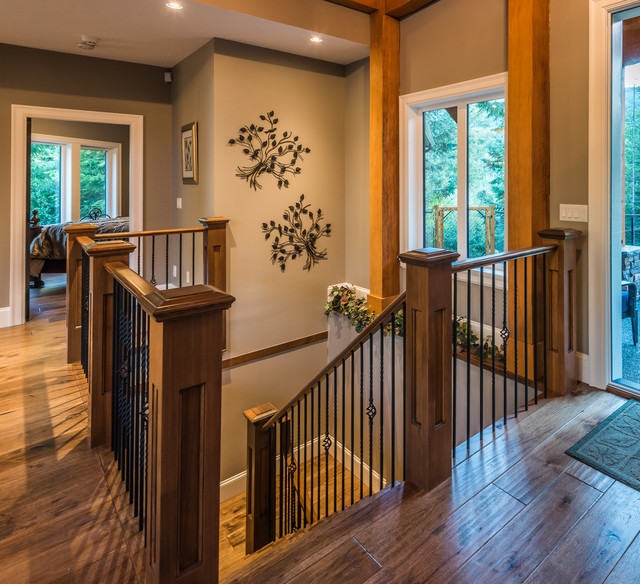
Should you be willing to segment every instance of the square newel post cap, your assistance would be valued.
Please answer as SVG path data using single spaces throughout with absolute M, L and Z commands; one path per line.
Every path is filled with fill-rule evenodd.
M 250 409 L 244 411 L 243 414 L 248 421 L 252 424 L 256 424 L 256 423 L 261 421 L 265 421 L 273 416 L 278 411 L 273 404 L 267 402 L 265 403 Z
M 538 232 L 539 236 L 544 239 L 565 240 L 574 239 L 582 235 L 582 231 L 570 228 L 563 229 L 561 228 L 550 228 Z
M 209 229 L 213 228 L 226 226 L 229 221 L 229 219 L 222 217 L 214 217 L 204 218 L 198 218 L 199 223 L 205 228 Z
M 72 224 L 68 225 L 63 228 L 65 232 L 69 235 L 77 237 L 81 236 L 92 235 L 97 231 L 98 225 L 90 223 L 80 223 L 76 224 Z
M 450 264 L 456 261 L 459 257 L 458 253 L 442 249 L 429 247 L 403 253 L 398 256 L 400 260 L 407 264 L 409 264 L 427 267 L 437 264 L 446 263 Z
M 136 245 L 127 241 L 119 240 L 113 240 L 111 241 L 107 240 L 105 241 L 99 241 L 84 247 L 87 255 L 95 257 L 103 257 L 124 254 L 130 254 L 136 249 Z

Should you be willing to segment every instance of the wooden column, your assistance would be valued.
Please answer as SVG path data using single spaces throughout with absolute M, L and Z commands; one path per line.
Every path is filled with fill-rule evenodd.
M 407 264 L 406 341 L 407 362 L 406 367 L 406 480 L 427 492 L 451 476 L 452 428 L 452 264 L 459 257 L 457 253 L 431 248 L 404 253 L 399 257 Z
M 89 330 L 88 375 L 89 398 L 88 417 L 88 433 L 89 443 L 92 448 L 110 443 L 111 435 L 112 358 L 113 326 L 113 277 L 103 268 L 107 262 L 116 262 L 129 263 L 129 254 L 137 248 L 134 244 L 123 241 L 107 241 L 103 242 L 92 242 L 84 247 L 90 259 L 89 304 Z
M 541 244 L 537 232 L 549 226 L 550 110 L 549 77 L 549 0 L 508 0 L 508 98 L 507 121 L 508 165 L 508 202 L 507 223 L 508 249 L 519 249 Z
M 398 261 L 399 243 L 399 64 L 399 40 L 400 32 L 399 21 L 379 11 L 371 15 L 370 76 L 370 292 L 368 299 L 369 304 L 378 314 L 399 294 L 399 265 Z
M 87 237 L 92 238 L 98 228 L 95 224 L 71 224 L 64 228 L 66 235 L 66 272 L 67 276 L 66 299 L 67 350 L 67 363 L 79 362 L 81 358 L 81 322 L 82 308 L 81 304 L 82 292 L 82 247 L 77 242 L 78 237 Z
M 218 582 L 221 391 L 222 326 L 224 311 L 232 305 L 233 297 L 202 285 L 155 292 L 144 297 L 140 303 L 151 316 L 149 336 L 150 361 L 149 384 L 149 454 L 146 567 L 147 583 L 154 584 L 176 583 L 201 584 Z
M 576 291 L 575 287 L 576 277 L 576 239 L 582 232 L 572 229 L 548 229 L 538 233 L 547 245 L 557 245 L 556 251 L 549 254 L 546 261 L 546 307 L 548 388 L 552 395 L 565 395 L 577 387 L 577 378 Z
M 215 287 L 225 292 L 227 285 L 226 281 L 227 271 L 226 226 L 230 220 L 220 217 L 214 217 L 212 218 L 200 218 L 199 221 L 206 230 L 203 234 L 204 254 L 204 283 Z
M 246 518 L 246 553 L 251 554 L 271 542 L 275 540 L 275 503 L 276 457 L 275 430 L 263 432 L 261 428 L 268 419 L 278 412 L 272 404 L 268 402 L 257 407 L 245 411 L 244 415 L 247 420 L 247 447 Z

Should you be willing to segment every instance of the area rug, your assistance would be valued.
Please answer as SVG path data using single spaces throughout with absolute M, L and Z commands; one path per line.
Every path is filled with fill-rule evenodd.
M 640 401 L 630 400 L 597 426 L 576 444 L 566 451 L 567 454 L 615 479 L 620 481 L 635 489 L 640 491 Z

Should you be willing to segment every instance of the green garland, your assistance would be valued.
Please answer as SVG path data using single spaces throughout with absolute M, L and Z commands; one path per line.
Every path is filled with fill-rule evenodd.
M 375 318 L 375 313 L 369 310 L 367 303 L 365 298 L 357 298 L 355 289 L 347 286 L 333 286 L 330 291 L 328 300 L 325 306 L 325 315 L 328 316 L 333 312 L 347 316 L 350 323 L 355 329 L 359 333 L 367 327 Z

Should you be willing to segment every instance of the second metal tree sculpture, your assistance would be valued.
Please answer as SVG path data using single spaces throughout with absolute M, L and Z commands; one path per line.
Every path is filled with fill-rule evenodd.
M 318 251 L 317 246 L 318 240 L 323 237 L 330 237 L 331 231 L 331 224 L 321 225 L 324 216 L 319 208 L 315 214 L 309 210 L 310 204 L 303 205 L 304 197 L 302 193 L 299 201 L 285 209 L 283 213 L 284 225 L 278 224 L 273 220 L 268 223 L 262 223 L 262 230 L 265 235 L 265 240 L 269 240 L 272 234 L 274 234 L 271 252 L 271 264 L 278 264 L 282 272 L 285 272 L 286 263 L 289 259 L 294 260 L 298 257 L 306 255 L 306 259 L 303 269 L 310 272 L 312 265 L 317 264 L 320 260 L 327 259 L 327 250 Z M 309 226 L 305 228 L 304 223 L 307 218 L 310 222 Z
M 300 144 L 298 136 L 293 136 L 292 132 L 284 131 L 281 138 L 278 138 L 277 129 L 278 119 L 275 115 L 273 110 L 264 115 L 259 116 L 263 125 L 257 124 L 245 125 L 239 129 L 237 137 L 229 140 L 228 144 L 242 146 L 244 154 L 248 156 L 251 162 L 249 166 L 238 166 L 236 176 L 247 181 L 254 190 L 261 189 L 262 185 L 258 181 L 259 177 L 264 173 L 273 175 L 277 182 L 278 188 L 288 188 L 289 182 L 287 175 L 293 176 L 301 173 L 301 169 L 296 163 L 303 160 L 302 154 L 310 153 L 310 149 Z

